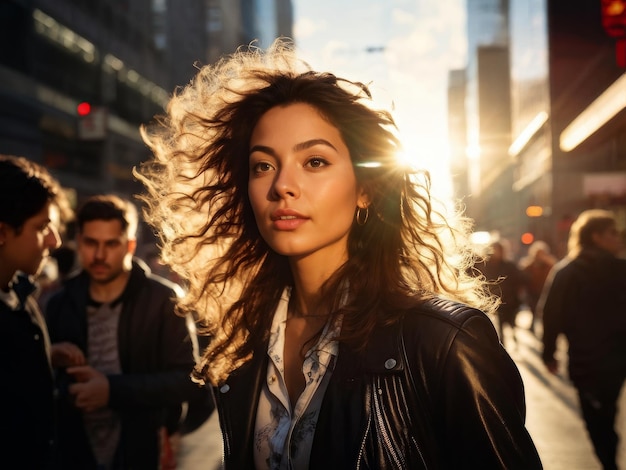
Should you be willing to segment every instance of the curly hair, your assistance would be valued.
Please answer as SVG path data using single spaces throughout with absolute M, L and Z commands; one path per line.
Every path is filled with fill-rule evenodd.
M 186 280 L 189 290 L 178 310 L 193 313 L 212 340 L 195 372 L 196 379 L 220 383 L 268 337 L 275 308 L 285 287 L 294 283 L 286 258 L 271 250 L 259 233 L 248 196 L 250 137 L 260 117 L 271 108 L 297 102 L 311 105 L 339 131 L 348 148 L 358 182 L 371 199 L 370 218 L 364 226 L 354 222 L 348 240 L 348 261 L 323 285 L 323 297 L 329 312 L 344 315 L 340 341 L 349 341 L 362 348 L 377 325 L 393 322 L 412 305 L 436 295 L 459 300 L 487 310 L 491 306 L 480 281 L 466 273 L 473 256 L 466 240 L 470 223 L 457 212 L 447 219 L 434 207 L 428 174 L 399 164 L 398 153 L 401 147 L 394 120 L 388 112 L 371 108 L 372 97 L 366 85 L 315 71 L 297 57 L 290 42 L 278 39 L 266 52 L 251 46 L 202 69 L 188 86 L 175 92 L 168 105 L 167 114 L 142 127 L 142 135 L 155 157 L 134 172 L 147 188 L 145 218 L 159 233 L 163 261 Z M 346 284 L 351 292 L 347 304 L 340 302 Z

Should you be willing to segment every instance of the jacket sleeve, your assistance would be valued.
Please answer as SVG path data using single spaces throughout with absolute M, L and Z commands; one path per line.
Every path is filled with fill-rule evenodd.
M 442 357 L 443 363 L 442 381 L 435 398 L 441 421 L 446 424 L 442 430 L 444 438 L 444 454 L 448 460 L 446 468 L 533 469 L 541 469 L 542 465 L 534 444 L 525 426 L 525 401 L 523 384 L 516 366 L 499 342 L 491 321 L 484 315 L 477 312 L 467 319 L 458 330 L 452 332 L 447 353 Z
M 550 273 L 547 279 L 538 304 L 538 314 L 543 322 L 543 335 L 542 340 L 543 346 L 542 359 L 546 364 L 554 361 L 554 354 L 556 350 L 556 344 L 558 336 L 562 333 L 567 309 L 566 305 L 569 281 L 564 271 L 554 268 Z M 570 296 L 574 293 L 570 290 Z
M 109 376 L 110 392 L 109 405 L 114 408 L 137 407 L 156 407 L 175 406 L 188 401 L 202 400 L 209 392 L 207 388 L 201 387 L 190 379 L 190 374 L 194 365 L 194 357 L 195 335 L 190 334 L 187 320 L 174 312 L 173 293 L 168 290 L 166 295 L 162 291 L 162 286 L 152 287 L 138 299 L 132 313 L 127 320 L 132 325 L 124 329 L 125 333 L 120 336 L 120 343 L 127 345 L 119 348 L 127 351 L 122 359 L 123 374 Z

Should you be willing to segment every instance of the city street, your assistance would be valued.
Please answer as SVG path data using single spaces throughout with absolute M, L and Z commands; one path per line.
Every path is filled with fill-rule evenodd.
M 560 364 L 559 377 L 548 373 L 541 360 L 541 343 L 527 328 L 530 322 L 530 312 L 522 311 L 518 316 L 516 333 L 518 340 L 517 348 L 512 345 L 512 338 L 505 333 L 505 342 L 511 355 L 517 364 L 525 384 L 527 407 L 527 427 L 537 447 L 546 470 L 602 470 L 594 454 L 580 415 L 576 391 L 568 381 L 566 371 L 566 344 L 564 340 L 559 344 L 558 358 Z M 622 392 L 620 402 L 620 415 L 617 419 L 619 433 L 622 439 L 618 463 L 622 469 L 626 468 L 626 387 Z
M 576 392 L 566 378 L 565 366 L 566 362 L 565 341 L 561 343 L 559 349 L 561 368 L 559 377 L 546 372 L 540 357 L 541 343 L 527 328 L 530 321 L 530 313 L 523 311 L 518 315 L 517 346 L 513 342 L 512 338 L 505 330 L 505 343 L 511 355 L 517 364 L 525 384 L 527 407 L 527 426 L 540 454 L 545 470 L 602 470 L 595 457 L 580 416 Z M 219 470 L 222 452 L 217 417 L 215 413 L 201 428 L 183 439 L 180 468 L 184 470 L 194 470 L 201 469 Z M 621 412 L 617 421 L 621 438 L 626 441 L 626 387 L 622 392 L 620 403 Z M 626 470 L 626 442 L 622 442 L 619 461 L 620 467 Z

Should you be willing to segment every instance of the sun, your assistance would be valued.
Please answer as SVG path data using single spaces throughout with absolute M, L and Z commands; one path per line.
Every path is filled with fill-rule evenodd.
M 411 135 L 400 135 L 403 151 L 397 155 L 400 164 L 408 166 L 415 169 L 428 171 L 431 177 L 432 189 L 432 194 L 440 200 L 448 200 L 452 198 L 452 187 L 449 162 L 449 146 L 446 138 L 439 138 L 418 133 Z

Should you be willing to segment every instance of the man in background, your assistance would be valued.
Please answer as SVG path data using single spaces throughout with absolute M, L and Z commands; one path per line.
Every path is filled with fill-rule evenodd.
M 617 257 L 622 248 L 622 240 L 617 228 L 614 215 L 609 211 L 593 209 L 581 213 L 571 227 L 568 243 L 568 256 L 554 266 L 547 280 L 537 309 L 543 318 L 543 360 L 550 372 L 557 373 L 558 365 L 554 356 L 557 337 L 564 332 L 568 341 L 568 364 L 569 376 L 578 392 L 583 417 L 596 454 L 605 470 L 617 469 L 616 456 L 618 445 L 618 436 L 615 430 L 615 420 L 617 413 L 617 401 L 626 376 L 626 261 Z
M 82 270 L 77 276 L 67 280 L 61 290 L 48 301 L 46 314 L 52 342 L 71 342 L 81 352 L 80 357 L 59 373 L 66 380 L 59 415 L 59 469 L 124 469 L 128 468 L 159 469 L 161 454 L 168 451 L 168 443 L 162 437 L 175 435 L 180 424 L 182 404 L 202 402 L 210 398 L 208 390 L 193 383 L 190 378 L 197 347 L 195 334 L 190 334 L 187 319 L 174 314 L 175 297 L 180 288 L 167 280 L 151 274 L 145 263 L 133 257 L 136 247 L 137 211 L 130 202 L 113 195 L 102 195 L 89 198 L 77 211 L 77 250 Z
M 54 382 L 51 364 L 54 354 L 51 349 L 45 322 L 32 295 L 36 288 L 30 279 L 39 273 L 47 257 L 61 242 L 59 233 L 62 216 L 69 213 L 68 203 L 57 181 L 42 167 L 24 158 L 0 155 L 0 356 L 3 360 L 0 372 L 3 378 L 3 385 L 0 389 L 0 402 L 3 408 L 0 414 L 0 451 L 2 462 L 7 468 L 44 469 L 50 464 L 54 443 Z

